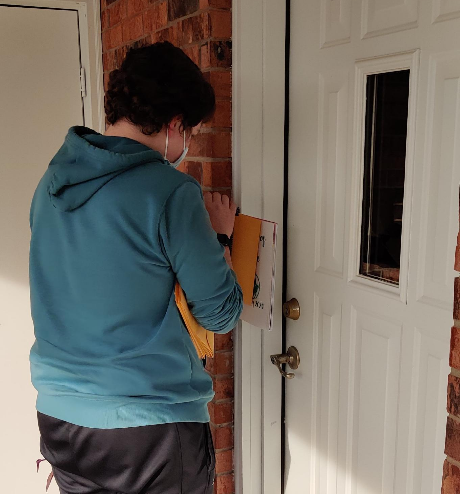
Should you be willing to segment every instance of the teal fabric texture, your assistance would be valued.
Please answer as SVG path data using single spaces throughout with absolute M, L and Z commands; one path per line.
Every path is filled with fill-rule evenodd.
M 68 131 L 63 144 L 49 164 L 35 191 L 30 210 L 31 241 L 29 262 L 31 309 L 36 339 L 30 351 L 30 366 L 32 382 L 38 393 L 36 407 L 39 412 L 80 426 L 107 429 L 177 422 L 209 422 L 208 404 L 214 396 L 212 380 L 199 358 L 175 303 L 174 286 L 177 279 L 183 288 L 191 311 L 199 323 L 208 330 L 223 334 L 235 328 L 243 307 L 242 291 L 235 274 L 225 262 L 224 248 L 218 241 L 205 208 L 200 184 L 193 178 L 175 169 L 156 151 L 130 138 L 103 135 L 85 126 L 72 126 Z

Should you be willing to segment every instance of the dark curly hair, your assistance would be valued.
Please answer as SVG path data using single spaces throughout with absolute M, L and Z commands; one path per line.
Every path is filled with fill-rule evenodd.
M 159 42 L 149 45 L 130 49 L 120 67 L 110 72 L 105 104 L 106 119 L 111 125 L 123 117 L 141 128 L 142 133 L 146 135 L 157 133 L 175 117 L 181 117 L 183 131 L 211 119 L 215 110 L 215 95 L 212 86 L 205 79 L 198 66 L 180 49 L 168 42 Z

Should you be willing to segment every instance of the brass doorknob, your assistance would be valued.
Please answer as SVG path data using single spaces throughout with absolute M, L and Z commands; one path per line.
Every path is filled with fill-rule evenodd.
M 296 347 L 292 346 L 288 348 L 287 354 L 279 354 L 270 356 L 272 363 L 277 366 L 281 374 L 288 379 L 291 379 L 295 377 L 295 373 L 287 373 L 280 367 L 284 364 L 288 364 L 291 369 L 298 369 L 300 362 L 300 355 Z
M 299 319 L 300 315 L 300 306 L 298 301 L 296 298 L 292 298 L 292 299 L 288 301 L 283 304 L 283 313 L 286 318 L 289 318 L 295 320 Z

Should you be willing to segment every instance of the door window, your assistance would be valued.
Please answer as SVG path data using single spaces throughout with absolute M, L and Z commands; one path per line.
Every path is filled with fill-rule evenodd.
M 407 128 L 409 93 L 409 69 L 392 72 L 367 75 L 366 94 L 363 192 L 360 257 L 359 275 L 399 286 L 405 173 Z

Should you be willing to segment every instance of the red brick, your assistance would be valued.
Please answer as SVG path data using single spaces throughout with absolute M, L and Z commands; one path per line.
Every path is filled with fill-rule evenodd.
M 229 448 L 233 448 L 234 445 L 233 430 L 231 425 L 227 426 L 221 427 L 216 427 L 212 426 L 211 429 L 213 440 L 215 450 L 225 449 Z
M 394 281 L 395 282 L 399 282 L 400 274 L 400 268 L 383 268 L 381 271 L 381 275 L 383 279 L 388 280 Z
M 115 27 L 104 32 L 103 35 L 103 50 L 109 50 L 118 47 L 122 45 L 123 39 L 123 32 L 122 25 L 120 24 Z
M 203 162 L 203 186 L 208 187 L 220 188 L 221 187 L 232 187 L 232 163 L 229 161 L 225 161 L 223 162 Z
M 233 471 L 233 451 L 232 449 L 224 451 L 216 452 L 216 474 L 227 473 Z
M 204 127 L 215 127 L 232 128 L 232 117 L 231 100 L 216 100 L 216 110 L 212 120 L 206 123 Z
M 135 40 L 143 36 L 144 32 L 143 22 L 143 18 L 142 14 L 138 14 L 138 15 L 134 17 L 129 19 L 123 23 L 123 40 L 125 43 L 130 41 Z
M 115 68 L 119 68 L 124 60 L 126 56 L 127 51 L 127 47 L 128 46 L 124 45 L 114 50 L 114 66 Z
M 225 334 L 215 334 L 215 340 L 214 338 L 215 347 L 215 351 L 226 350 L 232 350 L 233 348 L 233 341 L 232 334 L 233 336 L 233 331 L 231 331 Z M 204 174 L 204 169 L 203 172 Z
M 201 133 L 195 136 L 190 147 L 190 156 L 197 157 L 231 158 L 231 132 L 213 132 L 211 133 Z
M 167 25 L 168 21 L 167 14 L 167 2 L 163 2 L 153 6 L 143 13 L 144 17 L 144 28 L 145 32 L 153 32 L 159 30 L 163 28 Z
M 204 9 L 210 7 L 229 9 L 231 9 L 232 5 L 232 0 L 200 0 L 200 9 Z
M 107 5 L 107 4 L 106 0 L 101 0 L 101 11 L 106 9 Z
M 443 472 L 443 478 L 442 485 L 441 494 L 460 494 L 460 469 L 456 466 L 452 464 L 447 459 L 444 461 Z
M 211 401 L 208 405 L 208 408 L 210 416 L 210 421 L 214 424 L 224 424 L 233 422 L 233 402 L 229 402 L 215 403 Z
M 153 44 L 154 40 L 153 42 L 153 33 L 150 33 L 152 34 L 148 34 L 144 39 L 146 40 L 146 43 L 144 44 L 148 45 Z M 145 25 L 144 27 L 144 32 L 145 30 Z
M 148 0 L 130 0 L 128 1 L 127 10 L 128 8 L 127 13 L 128 17 L 130 17 L 135 14 L 141 12 L 147 8 L 148 6 Z
M 169 0 L 169 20 L 175 20 L 182 17 L 189 15 L 195 12 L 199 9 L 199 0 Z
M 107 30 L 102 33 L 102 48 L 103 52 L 109 49 L 108 47 L 110 44 L 110 31 Z
M 178 46 L 181 46 L 202 41 L 210 37 L 209 20 L 209 14 L 205 12 L 182 20 L 175 25 L 178 38 L 177 41 Z
M 214 399 L 215 401 L 229 399 L 234 399 L 234 380 L 232 376 L 227 378 L 220 378 L 214 379 L 213 385 L 215 393 Z
M 222 353 L 215 353 L 214 358 L 214 371 L 215 375 L 229 375 L 233 373 L 233 352 L 224 352 Z
M 127 0 L 119 0 L 109 8 L 109 12 L 110 26 L 114 26 L 127 18 Z
M 456 277 L 454 281 L 454 305 L 453 316 L 454 320 L 460 320 L 460 277 Z
M 459 235 L 455 252 L 455 259 L 454 268 L 455 270 L 460 272 L 460 233 L 457 235 Z
M 202 69 L 206 69 L 211 67 L 211 59 L 209 43 L 205 43 L 207 44 L 202 45 L 200 49 L 200 59 L 201 63 L 200 68 Z
M 201 162 L 194 162 L 188 161 L 187 163 L 186 161 L 185 172 L 189 175 L 190 175 L 194 178 L 201 184 L 202 182 L 202 166 Z
M 169 27 L 169 37 L 170 42 L 174 44 L 175 46 L 179 46 L 179 29 L 180 25 L 181 24 L 177 23 Z
M 206 369 L 210 374 L 218 376 L 219 375 L 231 375 L 233 372 L 233 352 L 218 352 L 214 354 L 214 358 L 207 358 L 206 365 Z
M 232 98 L 231 72 L 227 70 L 228 71 L 212 71 L 205 73 L 206 79 L 210 82 L 214 89 L 217 98 Z
M 451 417 L 447 417 L 446 433 L 445 446 L 445 454 L 458 461 L 460 461 L 460 423 L 456 420 L 452 419 Z
M 108 88 L 109 74 L 107 72 L 103 74 L 104 90 L 104 92 L 107 92 Z
M 175 36 L 174 26 L 171 26 L 171 27 L 163 29 L 155 33 L 151 32 L 152 39 L 152 43 L 157 42 L 168 41 L 177 46 L 177 44 Z M 146 31 L 147 33 L 147 28 Z
M 210 357 L 206 357 L 206 363 L 205 368 L 212 376 L 214 373 L 214 358 Z
M 229 11 L 210 11 L 210 25 L 211 37 L 216 38 L 231 38 L 232 34 L 232 13 Z
M 450 348 L 450 352 L 449 365 L 457 369 L 460 369 L 460 328 L 452 327 L 451 331 Z
M 211 142 L 212 134 L 204 134 L 200 133 L 200 134 L 195 135 L 191 141 L 189 151 L 189 156 L 194 157 L 206 156 L 210 151 Z
M 220 475 L 216 476 L 215 483 L 215 494 L 233 494 L 235 489 L 234 482 L 234 478 L 233 474 L 227 474 L 225 475 Z
M 101 28 L 102 32 L 103 32 L 108 29 L 110 25 L 109 20 L 109 11 L 107 10 L 102 10 L 101 13 Z
M 189 58 L 197 65 L 199 66 L 200 64 L 200 50 L 199 45 L 194 45 L 192 46 L 184 49 L 184 51 Z
M 135 41 L 128 43 L 126 46 L 128 50 L 132 48 L 134 49 L 138 48 L 142 46 L 149 45 L 150 43 L 150 35 L 148 35 L 144 37 Z
M 459 378 L 451 374 L 448 376 L 447 399 L 447 410 L 449 414 L 456 416 L 460 416 L 460 378 Z
M 103 53 L 103 71 L 105 72 L 109 72 L 113 70 L 114 66 L 114 51 L 108 51 Z
M 222 158 L 231 157 L 232 152 L 231 145 L 231 133 L 218 132 L 218 133 L 212 134 L 211 149 L 211 156 L 218 158 Z

